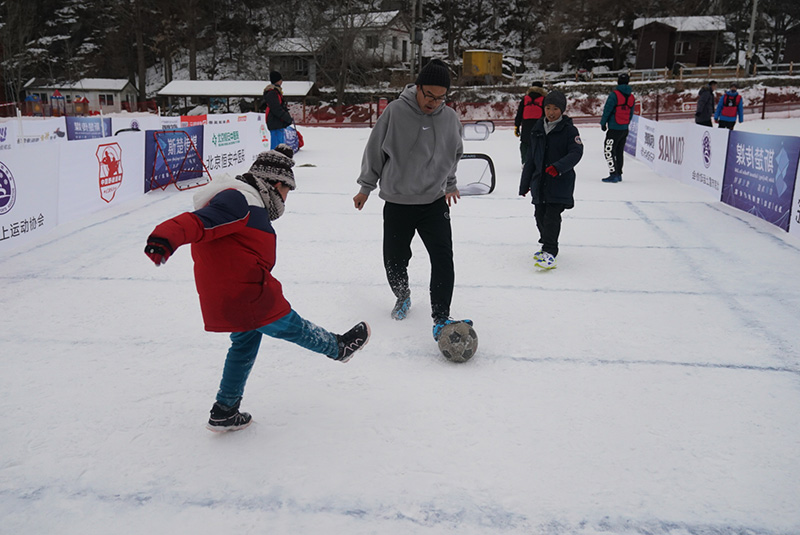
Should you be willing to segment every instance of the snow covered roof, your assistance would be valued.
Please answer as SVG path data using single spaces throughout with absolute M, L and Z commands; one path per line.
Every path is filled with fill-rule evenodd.
M 251 81 L 233 80 L 173 80 L 157 93 L 161 96 L 205 96 L 228 97 L 253 97 L 262 95 L 265 87 L 271 83 L 269 81 L 249 80 Z M 282 86 L 284 96 L 291 97 L 307 96 L 315 83 L 308 81 L 283 81 Z
M 726 31 L 725 17 L 721 16 L 692 16 L 690 17 L 671 17 L 639 18 L 635 19 L 633 25 L 634 30 L 654 22 L 661 23 L 673 27 L 679 32 L 718 31 Z
M 280 39 L 267 49 L 266 55 L 285 54 L 292 54 L 296 55 L 311 54 L 320 51 L 324 43 L 324 39 L 320 38 L 307 38 L 296 37 Z
M 360 29 L 374 28 L 379 29 L 387 27 L 390 24 L 400 15 L 399 9 L 394 11 L 378 12 L 373 12 L 350 15 L 339 19 L 334 25 L 334 27 L 340 29 L 344 27 Z
M 51 89 L 68 90 L 91 91 L 123 91 L 130 82 L 128 79 L 85 78 L 73 83 L 64 83 L 60 84 L 54 83 L 49 83 L 39 84 L 37 79 L 32 79 L 27 82 L 24 87 L 26 89 Z

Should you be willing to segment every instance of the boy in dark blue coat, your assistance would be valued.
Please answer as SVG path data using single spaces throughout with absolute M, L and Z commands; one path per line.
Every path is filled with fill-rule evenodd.
M 530 153 L 523 170 L 518 194 L 524 197 L 529 191 L 535 208 L 534 215 L 540 235 L 541 250 L 534 254 L 535 265 L 543 269 L 552 269 L 556 267 L 556 259 L 563 211 L 574 207 L 575 166 L 583 156 L 583 145 L 578 131 L 569 117 L 563 114 L 567 104 L 565 95 L 559 91 L 552 91 L 543 100 L 545 116 L 536 123 L 531 134 Z

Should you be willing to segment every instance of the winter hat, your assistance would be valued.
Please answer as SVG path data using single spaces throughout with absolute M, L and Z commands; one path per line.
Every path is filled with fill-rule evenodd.
M 549 104 L 557 106 L 564 114 L 567 105 L 567 101 L 565 96 L 561 91 L 554 90 L 547 94 L 543 99 L 542 106 L 545 107 Z
M 248 171 L 258 180 L 271 184 L 283 183 L 292 190 L 296 189 L 296 184 L 293 173 L 291 169 L 295 163 L 292 158 L 293 152 L 291 148 L 285 144 L 280 144 L 273 150 L 262 152 L 258 155 Z
M 629 75 L 627 73 L 623 73 L 618 76 L 618 84 L 620 85 L 624 85 L 629 83 L 630 79 Z
M 543 82 L 539 81 L 534 81 L 533 83 L 532 81 L 531 87 L 543 87 Z
M 436 59 L 432 59 L 421 71 L 415 83 L 417 86 L 428 85 L 439 86 L 448 89 L 450 88 L 450 77 L 449 70 L 446 64 L 440 60 Z
M 282 80 L 282 75 L 277 71 L 271 71 L 269 76 L 271 84 L 275 84 L 278 82 Z
M 236 179 L 243 181 L 257 190 L 269 214 L 270 220 L 274 220 L 278 218 L 284 213 L 285 207 L 284 201 L 280 194 L 274 186 L 279 183 L 286 185 L 293 191 L 297 186 L 291 169 L 294 165 L 292 148 L 285 144 L 279 144 L 274 150 L 266 151 L 259 154 L 247 173 L 237 176 Z

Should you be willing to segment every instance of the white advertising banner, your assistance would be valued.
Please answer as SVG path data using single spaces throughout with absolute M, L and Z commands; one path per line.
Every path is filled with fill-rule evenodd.
M 793 198 L 792 208 L 789 226 L 789 232 L 794 235 L 800 237 L 800 166 L 798 166 L 798 170 L 795 178 Z
M 18 120 L 13 119 L 0 123 L 0 151 L 11 150 L 12 148 L 16 148 L 17 144 Z
M 50 142 L 67 142 L 67 131 L 66 120 L 63 116 L 59 118 L 28 118 L 21 120 L 18 124 L 18 135 L 20 144 L 29 145 Z
M 252 163 L 259 154 L 270 149 L 270 137 L 269 132 L 266 127 L 265 115 L 262 113 L 251 113 L 246 114 L 248 115 L 248 150 L 249 158 L 248 162 Z
M 652 168 L 654 168 L 654 162 L 656 154 L 656 122 L 639 116 L 638 121 L 638 128 L 636 146 L 636 158 L 645 163 Z
M 705 191 L 716 200 L 721 200 L 722 188 L 728 145 L 728 137 L 730 132 L 728 129 L 710 128 L 694 124 L 689 126 L 684 154 L 684 163 L 682 172 L 681 181 Z
M 655 130 L 655 158 L 653 162 L 653 169 L 660 175 L 669 177 L 679 180 L 681 179 L 687 141 L 686 137 L 691 125 L 676 123 L 657 122 Z
M 33 239 L 43 235 L 58 225 L 58 167 L 60 144 L 48 149 L 48 157 L 42 157 L 42 147 L 38 144 L 31 146 L 20 146 L 13 150 L 0 153 L 0 252 L 5 252 L 18 247 Z
M 204 139 L 203 156 L 206 167 L 212 176 L 218 173 L 228 172 L 233 173 L 248 169 L 252 160 L 248 159 L 247 140 L 250 135 L 247 126 L 249 117 L 245 114 L 219 114 L 217 115 L 208 115 L 208 121 L 204 127 Z
M 122 130 L 157 130 L 161 129 L 161 117 L 154 114 L 124 114 L 126 115 L 112 117 L 112 133 L 115 134 Z
M 117 136 L 102 138 L 70 141 L 68 150 L 62 150 L 59 168 L 59 192 L 58 205 L 60 222 L 65 223 L 113 205 L 144 194 L 144 132 L 130 132 Z

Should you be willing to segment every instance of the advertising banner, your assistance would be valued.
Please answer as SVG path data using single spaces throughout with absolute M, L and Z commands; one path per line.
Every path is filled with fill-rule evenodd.
M 686 135 L 689 129 L 686 124 L 657 122 L 655 129 L 655 157 L 653 163 L 653 168 L 659 175 L 666 176 L 679 180 L 681 178 L 686 146 Z
M 18 124 L 18 135 L 19 143 L 25 145 L 31 145 L 50 142 L 63 142 L 67 141 L 67 128 L 64 116 L 59 118 L 49 118 L 43 119 L 39 118 L 23 119 Z
M 111 118 L 91 117 L 75 117 L 71 116 L 66 118 L 67 136 L 68 140 L 73 140 L 94 139 L 113 135 Z
M 794 192 L 792 207 L 792 212 L 789 230 L 790 233 L 796 236 L 800 237 L 800 165 L 798 165 L 798 169 L 796 173 Z
M 27 146 L 21 145 L 14 150 L 0 153 L 0 253 L 16 248 L 35 238 L 39 237 L 58 226 L 58 166 L 60 145 L 55 145 L 48 157 L 43 158 L 40 145 Z
M 270 150 L 270 137 L 268 129 L 266 127 L 265 115 L 262 113 L 251 113 L 246 114 L 248 115 L 248 135 L 247 139 L 248 145 L 248 162 L 252 163 L 259 153 Z
M 248 136 L 247 122 L 248 118 L 246 115 L 215 115 L 204 128 L 204 144 L 203 155 L 206 167 L 212 175 L 222 171 L 237 171 L 239 167 L 246 169 L 252 161 L 247 158 Z
M 12 120 L 0 123 L 0 151 L 9 150 L 17 146 L 17 120 Z
M 151 179 L 155 186 L 165 186 L 174 180 L 195 180 L 205 175 L 203 168 L 204 132 L 204 126 L 194 126 L 169 131 L 158 135 L 158 145 L 153 134 L 158 131 L 149 130 L 145 132 L 144 191 L 149 191 L 151 187 Z
M 185 127 L 198 126 L 207 124 L 207 115 L 182 115 L 180 118 L 180 126 Z
M 137 115 L 127 114 L 125 115 L 112 117 L 112 131 L 115 136 L 119 131 L 134 130 L 139 130 L 143 132 L 146 130 L 157 130 L 162 128 L 161 117 L 153 114 L 145 114 Z
M 65 223 L 105 208 L 112 204 L 118 204 L 143 194 L 142 179 L 144 175 L 144 163 L 142 151 L 144 133 L 131 132 L 123 135 L 99 139 L 75 141 L 69 144 L 69 150 L 62 150 L 59 166 L 59 223 Z
M 656 122 L 642 117 L 637 116 L 637 125 L 636 158 L 645 163 L 653 169 L 656 153 Z
M 682 181 L 706 192 L 716 200 L 720 200 L 722 191 L 722 178 L 724 174 L 729 133 L 729 129 L 709 128 L 694 124 L 687 128 L 683 170 L 681 178 Z
M 722 202 L 757 216 L 783 229 L 788 231 L 792 210 L 793 193 L 800 152 L 800 137 L 757 134 L 736 131 L 730 133 L 723 183 Z
M 624 149 L 626 153 L 630 154 L 632 156 L 636 157 L 636 152 L 638 129 L 638 124 L 639 116 L 634 114 L 631 118 L 631 121 L 629 125 L 629 132 L 626 140 Z

